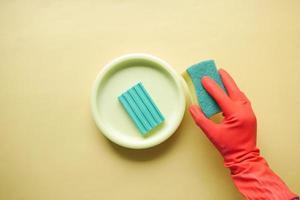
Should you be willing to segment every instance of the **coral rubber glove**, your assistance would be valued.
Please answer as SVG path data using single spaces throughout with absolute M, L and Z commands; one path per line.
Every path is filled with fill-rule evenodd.
M 228 94 L 221 89 L 218 84 L 208 77 L 203 77 L 201 81 L 204 87 L 207 91 L 216 101 L 222 110 L 224 117 L 223 121 L 217 124 L 205 117 L 198 105 L 192 105 L 189 109 L 196 124 L 200 127 L 224 158 L 224 163 L 225 167 L 229 168 L 231 172 L 231 176 L 237 188 L 247 200 L 287 200 L 294 199 L 299 196 L 292 193 L 285 184 L 269 167 L 266 161 L 260 154 L 260 152 L 256 145 L 256 117 L 252 110 L 251 105 L 248 99 L 239 89 L 228 73 L 223 70 L 218 70 Z

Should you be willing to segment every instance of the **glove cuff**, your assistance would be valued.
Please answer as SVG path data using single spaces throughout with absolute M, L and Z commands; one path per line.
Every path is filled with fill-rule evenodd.
M 225 156 L 224 157 L 224 165 L 225 167 L 230 169 L 231 173 L 231 174 L 235 174 L 239 173 L 248 168 L 254 163 L 262 162 L 266 165 L 268 165 L 263 158 L 263 157 L 260 156 L 260 150 L 257 148 L 256 148 L 251 151 L 245 153 L 245 150 L 239 152 L 239 151 L 229 154 Z
M 263 157 L 259 155 L 259 150 L 257 149 L 242 156 L 235 157 L 235 159 L 225 160 L 224 165 L 231 170 L 231 176 L 237 188 L 242 194 L 246 199 L 253 200 L 267 200 L 271 199 L 276 200 L 291 200 L 297 198 L 298 196 L 290 191 L 283 181 L 270 169 L 267 163 Z

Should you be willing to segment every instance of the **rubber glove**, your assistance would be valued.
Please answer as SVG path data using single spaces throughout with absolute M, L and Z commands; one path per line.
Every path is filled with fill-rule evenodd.
M 289 200 L 298 197 L 290 191 L 283 181 L 271 170 L 265 160 L 260 154 L 260 152 L 256 145 L 256 118 L 251 106 L 250 102 L 246 96 L 242 93 L 228 73 L 223 70 L 218 70 L 228 94 L 221 89 L 218 84 L 208 77 L 203 77 L 201 81 L 203 86 L 207 91 L 215 100 L 218 104 L 223 112 L 224 118 L 222 122 L 217 124 L 205 117 L 199 106 L 195 105 L 190 106 L 189 110 L 194 120 L 218 150 L 224 158 L 224 163 L 225 167 L 229 168 L 231 172 L 231 176 L 237 188 L 247 200 Z

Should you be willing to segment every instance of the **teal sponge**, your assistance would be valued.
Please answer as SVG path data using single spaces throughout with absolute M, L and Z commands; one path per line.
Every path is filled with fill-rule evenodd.
M 135 85 L 120 95 L 118 98 L 120 102 L 134 123 L 141 133 L 143 135 L 144 135 L 160 124 L 164 121 L 164 118 L 160 111 L 140 81 L 139 83 Z
M 219 112 L 220 112 L 220 108 L 214 100 L 207 92 L 203 87 L 201 83 L 201 81 L 202 77 L 207 76 L 211 77 L 214 80 L 219 84 L 224 91 L 226 91 L 220 77 L 213 60 L 208 60 L 193 65 L 191 66 L 186 70 L 193 83 L 196 93 L 198 102 L 201 107 L 202 110 L 207 117 L 210 117 Z

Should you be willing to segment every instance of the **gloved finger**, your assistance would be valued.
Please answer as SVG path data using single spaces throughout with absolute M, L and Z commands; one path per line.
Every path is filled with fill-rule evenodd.
M 237 100 L 241 98 L 241 92 L 240 90 L 233 79 L 225 70 L 221 69 L 219 71 L 220 76 L 225 87 L 228 93 L 228 94 L 233 100 Z
M 213 137 L 212 135 L 216 133 L 216 129 L 218 125 L 219 124 L 216 124 L 205 116 L 201 109 L 198 105 L 191 105 L 189 108 L 189 110 L 195 122 L 203 131 L 209 138 Z
M 229 97 L 225 92 L 214 80 L 207 76 L 204 76 L 202 79 L 202 84 L 203 86 L 206 90 L 215 100 L 220 107 L 224 114 L 225 115 L 229 112 L 231 103 L 231 101 Z
M 222 69 L 221 70 L 220 68 L 219 73 L 223 82 L 228 93 L 231 98 L 231 99 L 236 100 L 244 101 L 245 102 L 249 102 L 248 98 L 246 96 L 238 87 L 233 79 L 229 74 L 229 73 Z
M 242 101 L 249 103 L 250 103 L 250 102 L 247 96 L 242 92 L 241 93 L 241 97 L 240 97 Z

